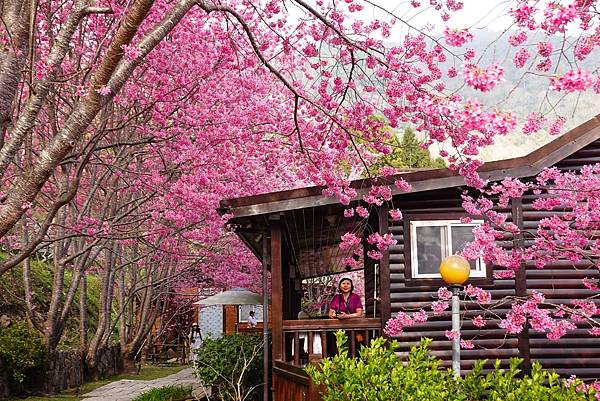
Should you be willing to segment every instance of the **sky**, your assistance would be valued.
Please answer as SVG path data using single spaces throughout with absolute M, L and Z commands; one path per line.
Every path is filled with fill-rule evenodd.
M 463 0 L 464 5 L 463 9 L 452 14 L 451 19 L 447 22 L 442 21 L 439 12 L 430 7 L 424 7 L 430 0 L 418 0 L 424 5 L 417 9 L 413 8 L 408 0 L 401 1 L 395 0 L 372 0 L 373 4 L 392 11 L 398 16 L 415 26 L 422 27 L 428 24 L 435 24 L 435 31 L 441 31 L 447 25 L 457 28 L 465 28 L 482 29 L 494 31 L 500 31 L 506 28 L 510 23 L 510 19 L 506 17 L 506 13 L 513 1 L 481 0 Z M 383 18 L 385 13 L 375 7 L 368 8 L 366 6 L 361 15 L 372 17 Z

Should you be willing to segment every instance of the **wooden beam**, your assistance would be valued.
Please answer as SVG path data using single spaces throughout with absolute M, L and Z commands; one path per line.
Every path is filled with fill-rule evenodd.
M 269 240 L 266 232 L 264 232 L 261 239 L 262 245 L 262 279 L 263 301 L 263 379 L 263 400 L 268 401 L 271 390 L 269 384 L 269 377 L 271 373 L 269 363 L 269 358 L 267 350 L 269 342 L 268 343 L 269 332 L 268 334 L 269 320 L 268 283 L 267 273 L 268 275 L 268 261 L 267 261 L 269 250 Z
M 391 305 L 390 282 L 390 272 L 389 249 L 383 252 L 383 256 L 379 262 L 379 280 L 380 284 L 379 289 L 379 296 L 381 300 L 380 305 L 380 310 L 381 328 L 384 328 L 386 323 L 391 317 Z M 388 214 L 389 210 L 387 205 L 383 205 L 378 208 L 379 216 L 378 229 L 380 234 L 385 234 L 389 232 L 389 223 Z
M 283 360 L 283 346 L 282 327 L 281 323 L 283 319 L 283 296 L 282 273 L 282 237 L 280 220 L 270 220 L 271 238 L 271 272 L 272 300 L 272 354 L 274 362 Z
M 338 329 L 372 329 L 377 328 L 381 319 L 375 318 L 354 318 L 343 320 L 333 319 L 317 319 L 295 320 L 282 320 L 281 325 L 284 331 L 316 331 L 321 330 L 332 331 Z
M 531 354 L 529 336 L 529 329 L 526 324 L 524 328 L 518 336 L 518 344 L 520 357 L 523 357 L 523 363 L 521 367 L 526 373 L 529 373 L 531 368 Z M 515 286 L 516 296 L 521 297 L 525 297 L 527 294 L 526 267 L 523 262 L 516 273 L 515 280 Z M 515 198 L 511 200 L 512 210 L 512 215 L 513 223 L 522 231 L 524 227 L 523 211 L 522 198 Z M 514 245 L 513 246 L 514 249 L 522 249 L 524 246 L 524 239 L 522 234 L 519 234 L 513 241 Z

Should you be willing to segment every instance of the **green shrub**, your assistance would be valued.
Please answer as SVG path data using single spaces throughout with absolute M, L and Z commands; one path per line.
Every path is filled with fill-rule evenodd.
M 23 384 L 27 383 L 33 374 L 40 370 L 46 364 L 47 358 L 47 354 L 40 335 L 38 332 L 32 329 L 25 323 L 20 322 L 11 325 L 7 328 L 0 330 L 0 357 L 4 362 L 11 376 L 11 384 L 15 390 L 20 390 Z
M 144 392 L 133 399 L 133 401 L 180 401 L 185 400 L 190 398 L 192 393 L 192 386 L 172 386 L 168 386 L 152 389 Z
M 538 362 L 533 364 L 531 374 L 525 376 L 518 368 L 522 360 L 516 358 L 511 359 L 509 369 L 501 369 L 499 360 L 494 366 L 494 370 L 483 376 L 482 369 L 487 361 L 477 361 L 471 374 L 456 379 L 451 370 L 443 368 L 440 360 L 429 354 L 428 347 L 432 340 L 424 339 L 419 346 L 411 348 L 407 361 L 403 361 L 393 353 L 399 347 L 396 341 L 387 344 L 385 339 L 381 338 L 373 340 L 370 346 L 362 348 L 358 358 L 349 358 L 344 333 L 339 331 L 336 335 L 339 354 L 332 358 L 325 359 L 318 367 L 310 366 L 306 370 L 315 383 L 323 386 L 323 401 L 369 401 L 373 400 L 438 401 L 596 401 L 592 390 L 586 393 L 576 391 L 579 381 L 570 386 L 566 386 L 556 373 L 543 370 Z
M 224 400 L 258 400 L 261 394 L 258 388 L 262 383 L 262 336 L 247 334 L 231 334 L 215 340 L 209 339 L 204 340 L 202 347 L 197 351 L 197 375 L 205 386 L 214 386 L 218 392 L 218 396 Z

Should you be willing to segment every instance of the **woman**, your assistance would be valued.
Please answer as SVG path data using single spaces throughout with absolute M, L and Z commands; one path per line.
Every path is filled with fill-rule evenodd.
M 257 325 L 257 320 L 255 316 L 255 312 L 254 311 L 250 311 L 249 314 L 247 321 L 251 328 L 255 328 Z
M 190 361 L 194 366 L 196 361 L 197 357 L 196 351 L 201 347 L 202 343 L 202 338 L 201 331 L 197 323 L 193 323 L 189 334 L 190 354 Z
M 349 278 L 342 278 L 339 283 L 338 287 L 339 293 L 334 296 L 330 303 L 329 317 L 333 319 L 345 319 L 358 317 L 362 317 L 363 308 L 361 300 L 359 296 L 353 292 L 354 288 L 352 280 Z

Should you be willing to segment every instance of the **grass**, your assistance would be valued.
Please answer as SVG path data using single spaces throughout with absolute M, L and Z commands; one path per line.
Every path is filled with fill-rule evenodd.
M 178 372 L 189 366 L 186 365 L 165 367 L 159 367 L 155 365 L 143 365 L 140 374 L 123 374 L 115 376 L 102 380 L 85 383 L 80 387 L 79 392 L 80 395 L 90 392 L 100 387 L 115 381 L 126 379 L 127 380 L 151 380 L 167 376 Z M 14 398 L 13 401 L 52 401 L 56 400 L 69 401 L 81 401 L 83 398 L 77 395 L 77 389 L 64 390 L 62 393 L 56 395 L 44 397 L 35 396 L 26 398 Z
M 166 387 L 155 388 L 145 392 L 133 399 L 133 401 L 178 401 L 185 400 L 191 397 L 192 389 L 190 386 L 164 386 Z

